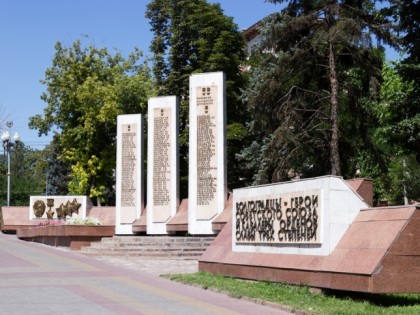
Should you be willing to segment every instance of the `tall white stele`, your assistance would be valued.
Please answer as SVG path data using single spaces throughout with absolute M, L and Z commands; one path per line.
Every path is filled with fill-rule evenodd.
M 147 234 L 167 234 L 166 224 L 176 213 L 179 202 L 179 173 L 178 140 L 178 98 L 175 96 L 163 96 L 149 99 L 148 106 L 148 138 L 147 195 Z
M 132 225 L 135 220 L 139 218 L 144 206 L 143 183 L 143 118 L 141 114 L 133 114 L 131 115 L 120 115 L 117 119 L 117 154 L 116 177 L 116 234 L 133 234 L 132 229 Z
M 195 74 L 190 77 L 190 102 L 189 157 L 189 187 L 188 230 L 190 234 L 214 234 L 212 227 L 212 220 L 223 211 L 227 197 L 226 137 L 226 91 L 225 74 L 221 72 Z

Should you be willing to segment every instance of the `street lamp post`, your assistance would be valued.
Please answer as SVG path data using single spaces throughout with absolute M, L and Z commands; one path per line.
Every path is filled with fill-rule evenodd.
M 1 138 L 3 143 L 3 147 L 7 155 L 8 170 L 7 175 L 7 207 L 11 206 L 10 205 L 10 178 L 11 174 L 10 167 L 10 155 L 12 147 L 18 144 L 20 140 L 20 135 L 16 132 L 13 137 L 14 143 L 11 141 L 10 137 L 11 133 L 11 129 L 13 125 L 13 121 L 8 121 L 6 124 L 9 129 L 9 131 L 7 131 L 3 132 Z

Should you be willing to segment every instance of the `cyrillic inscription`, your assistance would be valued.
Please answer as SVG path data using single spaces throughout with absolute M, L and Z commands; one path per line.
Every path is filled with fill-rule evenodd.
M 235 200 L 236 238 L 237 243 L 252 243 L 303 244 L 320 243 L 320 227 L 318 222 L 320 222 L 320 195 L 319 191 L 310 191 L 308 192 L 283 194 L 279 196 L 263 196 L 260 198 L 247 198 Z
M 170 156 L 171 148 L 169 128 L 171 116 L 171 108 L 158 108 L 154 110 L 154 131 L 153 154 L 154 154 L 153 161 L 153 200 L 155 206 L 169 206 L 170 198 L 170 185 L 171 171 Z
M 197 206 L 203 206 L 216 207 L 216 194 L 217 181 L 217 153 L 216 148 L 217 130 L 216 126 L 217 108 L 217 86 L 208 86 L 206 87 L 197 87 L 197 100 L 197 186 Z
M 137 188 L 136 181 L 136 169 L 137 165 L 136 144 L 136 124 L 127 124 L 122 126 L 122 155 L 121 162 L 122 160 L 121 177 L 121 207 L 136 207 L 136 192 Z

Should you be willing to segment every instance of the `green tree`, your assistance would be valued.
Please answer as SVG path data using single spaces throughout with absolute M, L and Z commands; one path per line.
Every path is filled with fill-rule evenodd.
M 405 196 L 406 200 L 416 200 L 420 199 L 420 193 L 418 181 L 418 177 L 420 170 L 420 164 L 416 159 L 416 151 L 413 151 L 413 145 L 408 137 L 407 128 L 402 128 L 412 122 L 413 114 L 414 114 L 410 108 L 405 115 L 400 111 L 406 107 L 411 107 L 407 105 L 413 94 L 416 87 L 416 83 L 412 81 L 407 81 L 399 74 L 398 69 L 401 69 L 399 63 L 386 63 L 383 68 L 382 72 L 383 76 L 383 82 L 381 86 L 380 98 L 374 106 L 376 115 L 379 123 L 375 131 L 375 142 L 384 154 L 387 165 L 387 171 L 373 174 L 372 178 L 377 179 L 375 184 L 377 187 L 378 199 L 386 199 L 392 204 L 402 204 Z M 362 163 L 361 171 L 364 176 L 371 175 L 375 168 L 370 165 L 366 165 Z M 415 136 L 411 140 L 415 143 Z
M 59 140 L 60 134 L 55 134 L 49 146 L 44 149 L 47 151 L 47 166 L 46 173 L 47 171 L 46 179 L 47 177 L 46 192 L 47 195 L 67 195 L 69 191 L 68 184 L 70 180 L 69 176 L 71 171 L 71 166 L 69 162 L 65 160 L 61 154 L 62 150 L 60 147 Z
M 383 125 L 378 131 L 380 138 L 389 148 L 391 159 L 388 190 L 384 196 L 394 204 L 401 204 L 404 197 L 405 202 L 412 200 L 420 200 L 420 191 L 418 179 L 420 175 L 420 84 L 418 79 L 420 75 L 420 1 L 402 0 L 395 3 L 394 9 L 396 20 L 400 22 L 400 30 L 403 35 L 401 42 L 406 57 L 394 67 L 389 66 L 385 69 L 387 82 L 382 91 L 383 97 L 379 109 Z
M 239 186 L 240 168 L 236 167 L 235 156 L 246 136 L 246 131 L 244 124 L 246 117 L 246 113 L 239 98 L 240 90 L 245 84 L 240 70 L 245 58 L 245 44 L 243 36 L 236 25 L 230 17 L 225 16 L 219 4 L 210 4 L 203 0 L 155 0 L 148 3 L 146 16 L 150 21 L 151 29 L 154 35 L 150 48 L 153 54 L 153 71 L 160 95 L 180 95 L 180 156 L 181 197 L 187 196 L 188 160 L 188 120 L 189 76 L 194 73 L 221 71 L 226 72 L 227 82 L 227 106 L 228 168 L 228 179 L 230 188 Z
M 70 180 L 68 184 L 70 194 L 87 195 L 100 203 L 108 199 L 106 194 L 115 182 L 113 171 L 115 167 L 116 152 L 116 119 L 119 114 L 146 113 L 148 98 L 153 95 L 153 84 L 148 69 L 141 61 L 141 52 L 137 50 L 125 59 L 120 53 L 110 54 L 106 48 L 98 48 L 93 46 L 83 47 L 81 41 L 77 40 L 67 49 L 59 41 L 55 46 L 56 51 L 51 67 L 46 70 L 45 77 L 41 82 L 46 86 L 46 91 L 41 97 L 47 104 L 43 115 L 37 115 L 30 118 L 29 126 L 34 129 L 38 129 L 39 134 L 47 134 L 54 127 L 58 128 L 60 135 L 58 142 L 61 149 L 61 158 L 71 164 Z
M 245 96 L 254 121 L 250 124 L 257 141 L 241 153 L 242 158 L 250 163 L 248 167 L 257 167 L 255 182 L 274 182 L 298 176 L 310 176 L 327 174 L 348 176 L 355 171 L 354 153 L 361 144 L 365 148 L 375 150 L 369 135 L 374 122 L 374 118 L 368 105 L 370 100 L 378 96 L 381 72 L 382 57 L 381 48 L 375 49 L 375 40 L 393 45 L 392 24 L 385 11 L 376 9 L 374 1 L 296 1 L 270 0 L 267 2 L 287 4 L 283 10 L 265 20 L 265 26 L 262 31 L 263 41 L 260 47 L 261 55 L 258 66 L 254 67 L 250 87 Z
M 417 163 L 420 163 L 420 85 L 419 81 L 420 73 L 420 5 L 419 1 L 405 0 L 397 2 L 396 13 L 397 18 L 400 22 L 400 29 L 403 34 L 402 45 L 407 57 L 397 66 L 399 74 L 406 85 L 410 85 L 411 88 L 404 101 L 396 102 L 393 103 L 392 113 L 394 120 L 394 136 L 390 138 L 395 144 L 399 145 L 403 144 L 407 154 L 413 153 L 416 157 Z
M 46 154 L 44 150 L 36 150 L 26 146 L 22 141 L 19 144 L 15 145 L 11 151 L 10 162 L 10 206 L 27 206 L 30 200 L 30 196 L 35 195 L 43 195 L 45 192 L 46 172 L 45 174 L 46 158 L 45 160 Z M 3 154 L 0 166 L 0 173 L 5 175 L 0 177 L 0 202 L 2 205 L 6 204 L 7 196 L 7 154 Z

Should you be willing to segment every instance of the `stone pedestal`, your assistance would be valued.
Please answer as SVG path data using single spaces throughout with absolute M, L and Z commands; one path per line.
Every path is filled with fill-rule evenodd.
M 245 279 L 285 283 L 337 290 L 375 293 L 420 293 L 420 248 L 419 244 L 420 218 L 420 204 L 413 205 L 373 208 L 369 208 L 367 204 L 353 188 L 339 177 L 327 176 L 316 178 L 233 190 L 232 220 L 227 223 L 208 249 L 199 259 L 199 270 L 207 272 Z
M 148 103 L 148 145 L 147 188 L 147 234 L 167 234 L 166 224 L 176 213 L 179 202 L 179 182 L 178 117 L 178 98 L 174 96 L 161 97 L 151 98 Z
M 188 231 L 192 234 L 214 234 L 212 227 L 212 220 L 223 211 L 227 197 L 226 134 L 226 90 L 224 73 L 220 72 L 196 74 L 190 77 L 190 96 L 189 165 L 189 202 Z
M 143 117 L 139 114 L 131 115 L 119 115 L 117 121 L 117 155 L 116 178 L 116 219 L 115 228 L 116 234 L 133 234 L 132 227 L 133 222 L 139 217 L 144 206 L 143 185 Z

